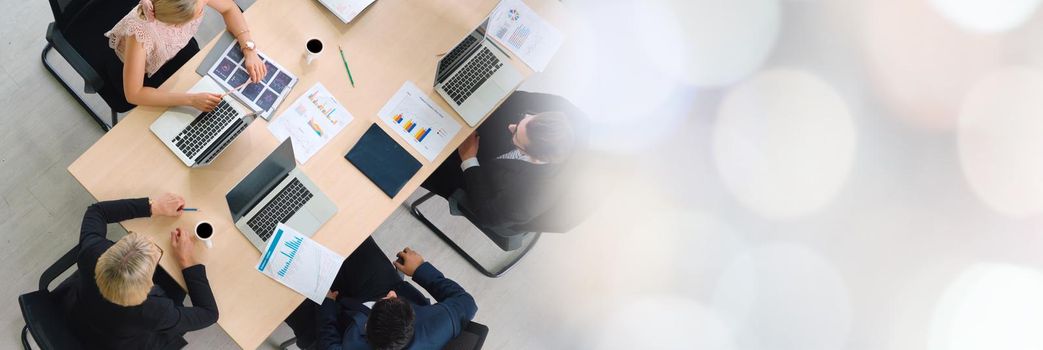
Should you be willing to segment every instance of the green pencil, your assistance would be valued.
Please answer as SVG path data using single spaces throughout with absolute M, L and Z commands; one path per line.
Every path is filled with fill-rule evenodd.
M 352 87 L 355 87 L 355 84 L 347 62 L 342 48 L 338 46 L 343 63 L 349 77 Z

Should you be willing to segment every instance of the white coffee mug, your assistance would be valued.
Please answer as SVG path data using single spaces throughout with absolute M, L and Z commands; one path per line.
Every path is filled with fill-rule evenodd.
M 313 60 L 317 58 L 323 50 L 323 42 L 316 38 L 314 38 L 307 41 L 305 54 L 306 56 L 306 63 L 311 64 Z
M 213 225 L 207 221 L 201 221 L 196 224 L 194 232 L 196 238 L 205 243 L 208 248 L 212 248 L 212 238 L 215 231 Z

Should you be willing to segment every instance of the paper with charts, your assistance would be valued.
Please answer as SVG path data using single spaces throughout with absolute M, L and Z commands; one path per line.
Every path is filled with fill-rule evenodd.
M 292 141 L 295 159 L 301 164 L 305 163 L 353 120 L 352 114 L 334 98 L 332 94 L 320 83 L 316 83 L 268 125 L 268 129 L 280 142 L 289 137 Z
M 458 122 L 439 107 L 411 81 L 407 81 L 383 107 L 378 113 L 378 117 L 430 161 L 434 160 L 460 130 L 461 126 Z
M 490 15 L 487 34 L 519 56 L 527 65 L 535 71 L 543 71 L 563 42 L 562 34 L 549 23 L 541 18 L 520 0 L 505 0 L 500 2 Z
M 376 0 L 318 0 L 325 6 L 344 23 L 349 23 L 365 9 Z
M 270 119 L 271 115 L 297 82 L 298 78 L 293 74 L 258 50 L 258 55 L 267 68 L 267 73 L 260 83 L 250 83 L 240 90 L 231 94 L 255 111 L 263 111 L 258 115 L 266 120 Z M 244 67 L 245 58 L 237 41 L 233 41 L 231 45 L 225 48 L 222 55 L 208 71 L 208 75 L 215 79 L 225 90 L 229 91 L 249 81 L 249 75 Z
M 318 304 L 322 303 L 334 280 L 345 257 L 341 256 L 289 227 L 281 223 L 276 228 L 274 233 L 264 250 L 257 268 L 262 273 L 312 300 Z

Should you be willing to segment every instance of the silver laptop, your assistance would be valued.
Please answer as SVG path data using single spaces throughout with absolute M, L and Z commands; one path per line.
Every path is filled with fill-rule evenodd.
M 523 80 L 522 74 L 512 65 L 506 53 L 494 42 L 486 36 L 487 19 L 466 37 L 454 48 L 440 59 L 437 67 L 434 88 L 447 102 L 472 127 L 477 125 L 501 100 L 507 97 Z
M 244 104 L 227 94 L 212 112 L 203 112 L 191 107 L 185 106 L 173 107 L 164 112 L 149 128 L 187 167 L 201 167 L 209 164 L 230 145 L 255 118 L 256 113 Z M 187 93 L 208 92 L 222 94 L 226 93 L 218 83 L 208 76 L 204 76 Z
M 236 226 L 259 251 L 264 249 L 267 241 L 273 234 L 278 223 L 283 223 L 304 235 L 310 237 L 337 212 L 336 205 L 296 166 L 291 140 L 288 138 L 265 159 L 225 196 Z

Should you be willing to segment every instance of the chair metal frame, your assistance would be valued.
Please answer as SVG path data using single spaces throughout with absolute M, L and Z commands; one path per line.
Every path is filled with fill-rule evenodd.
M 76 263 L 80 248 L 78 244 L 67 252 L 54 263 L 44 271 L 40 278 L 38 285 L 38 290 L 35 292 L 51 293 L 49 286 L 56 278 L 69 269 L 73 267 Z M 29 326 L 27 321 L 21 332 L 21 341 L 24 350 L 32 350 L 27 336 L 31 333 L 36 340 L 37 336 Z
M 112 126 L 107 125 L 102 119 L 76 92 L 57 72 L 47 60 L 47 53 L 53 50 L 69 63 L 72 67 L 84 80 L 84 93 L 89 94 L 96 93 L 106 85 L 99 74 L 68 41 L 61 30 L 65 17 L 56 0 L 49 0 L 55 21 L 48 25 L 46 36 L 47 43 L 41 53 L 41 61 L 46 69 L 99 125 L 103 131 L 108 131 L 117 124 L 117 112 L 110 107 Z M 70 11 L 67 7 L 64 11 Z
M 481 264 L 465 250 L 449 237 L 438 227 L 423 215 L 418 206 L 437 194 L 429 192 L 412 203 L 410 207 L 410 213 L 445 242 L 474 267 L 484 275 L 491 278 L 498 278 L 510 270 L 524 257 L 528 254 L 538 241 L 542 233 L 538 232 L 531 232 L 534 236 L 531 241 L 520 248 L 522 250 L 516 256 L 507 261 L 505 265 L 501 268 L 496 270 L 490 270 Z M 482 229 L 463 208 L 460 208 L 470 223 L 487 235 L 493 234 Z

